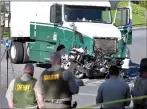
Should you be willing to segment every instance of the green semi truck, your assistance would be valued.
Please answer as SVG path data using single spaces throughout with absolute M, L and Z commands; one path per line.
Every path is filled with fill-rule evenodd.
M 81 78 L 85 75 L 83 71 L 89 71 L 87 70 L 98 57 L 97 54 L 99 54 L 97 50 L 101 50 L 105 51 L 103 55 L 119 60 L 120 64 L 123 60 L 125 67 L 126 65 L 128 69 L 128 64 L 130 60 L 130 54 L 129 50 L 127 46 L 128 45 L 132 44 L 132 27 L 131 22 L 132 24 L 131 6 L 125 7 L 121 7 L 117 8 L 115 13 L 114 20 L 112 17 L 111 5 L 109 1 L 81 2 L 50 2 L 52 1 L 44 2 L 40 0 L 32 2 L 16 2 L 11 1 L 11 32 L 12 44 L 10 50 L 10 56 L 12 63 L 19 64 L 25 63 L 31 61 L 35 63 L 48 63 L 50 54 L 56 51 L 61 52 L 63 56 L 63 60 L 66 60 L 66 67 L 71 65 L 71 61 L 77 64 L 75 66 L 80 66 L 83 70 L 81 71 L 74 70 L 76 78 Z

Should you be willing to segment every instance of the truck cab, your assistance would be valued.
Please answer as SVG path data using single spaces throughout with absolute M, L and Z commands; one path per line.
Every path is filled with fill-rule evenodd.
M 64 51 L 63 55 L 64 54 L 69 54 L 72 48 L 81 48 L 85 51 L 85 55 L 90 56 L 95 56 L 95 48 L 101 48 L 105 49 L 106 53 L 111 55 L 113 57 L 124 60 L 130 58 L 129 50 L 127 46 L 132 43 L 132 32 L 131 27 L 132 29 L 131 20 L 131 8 L 127 7 L 117 8 L 116 10 L 114 20 L 112 17 L 111 5 L 109 1 L 87 2 L 43 2 L 40 1 L 36 2 L 24 2 L 26 3 L 18 2 L 12 2 L 11 5 L 12 12 L 11 13 L 11 36 L 13 41 L 11 48 L 11 59 L 13 63 L 22 63 L 30 61 L 37 63 L 46 63 L 51 59 L 49 58 L 50 54 L 56 51 Z M 23 7 L 28 7 L 28 9 L 23 9 Z M 16 5 L 20 7 L 19 10 Z

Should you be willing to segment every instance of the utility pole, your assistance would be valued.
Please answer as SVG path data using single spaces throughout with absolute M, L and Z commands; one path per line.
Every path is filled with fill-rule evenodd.
M 0 0 L 0 87 L 1 85 L 1 39 L 2 35 L 1 24 L 1 2 L 3 1 Z
M 130 10 L 130 18 L 132 21 L 132 12 L 131 1 L 129 0 L 128 5 L 128 6 Z
M 147 25 L 145 25 L 146 27 L 145 32 L 146 30 L 146 47 L 147 45 Z M 145 11 L 146 15 L 145 20 L 145 24 L 147 24 L 147 11 L 146 9 L 146 13 Z M 147 57 L 147 46 L 146 48 L 146 59 Z

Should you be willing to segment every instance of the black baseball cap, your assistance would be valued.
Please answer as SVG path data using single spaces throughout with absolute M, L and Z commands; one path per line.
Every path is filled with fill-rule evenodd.
M 140 72 L 147 72 L 147 58 L 143 58 L 140 63 Z
M 109 69 L 109 74 L 112 75 L 119 75 L 119 68 L 115 65 L 111 65 Z
M 147 67 L 147 58 L 143 58 L 140 63 L 140 67 Z
M 61 60 L 61 54 L 57 51 L 53 53 L 52 53 L 50 57 L 50 62 L 58 61 Z

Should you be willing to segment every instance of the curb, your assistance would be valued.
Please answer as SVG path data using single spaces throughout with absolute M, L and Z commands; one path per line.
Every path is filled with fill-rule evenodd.
M 136 27 L 132 28 L 132 30 L 136 30 L 147 29 L 147 26 L 143 26 L 145 27 Z
M 138 30 L 147 29 L 147 26 L 143 26 L 145 27 L 133 27 L 132 30 Z M 3 40 L 1 40 L 1 43 L 3 43 Z

